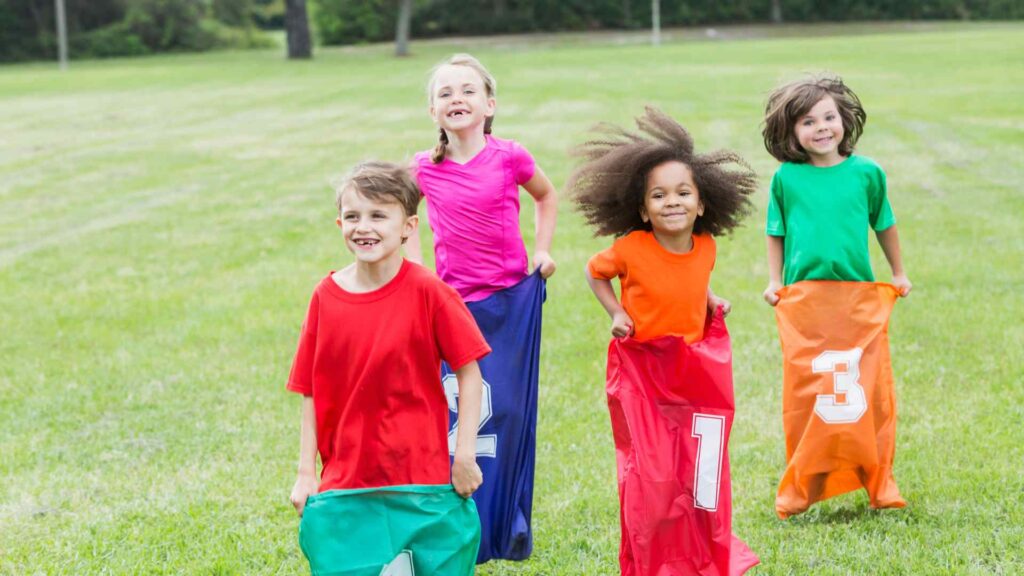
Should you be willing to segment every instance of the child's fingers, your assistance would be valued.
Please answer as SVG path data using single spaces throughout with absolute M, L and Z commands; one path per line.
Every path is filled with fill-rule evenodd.
M 305 498 L 299 498 L 293 495 L 290 499 L 291 503 L 296 510 L 299 516 L 301 517 L 303 513 L 305 502 Z

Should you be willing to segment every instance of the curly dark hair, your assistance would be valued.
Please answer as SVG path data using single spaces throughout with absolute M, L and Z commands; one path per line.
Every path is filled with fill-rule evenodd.
M 756 175 L 747 163 L 735 152 L 723 150 L 700 154 L 694 152 L 693 140 L 688 131 L 663 112 L 648 105 L 644 115 L 635 119 L 639 130 L 634 132 L 609 124 L 600 124 L 594 129 L 601 136 L 577 147 L 573 154 L 585 160 L 570 176 L 568 187 L 578 208 L 589 224 L 596 228 L 595 236 L 612 235 L 619 237 L 637 230 L 651 230 L 651 225 L 641 219 L 640 210 L 644 205 L 647 177 L 652 169 L 666 162 L 679 161 L 691 170 L 705 212 L 695 220 L 694 233 L 707 233 L 717 236 L 730 232 L 750 210 L 750 197 L 757 189 Z
M 822 74 L 805 78 L 785 84 L 775 89 L 769 96 L 765 111 L 764 127 L 762 133 L 766 149 L 770 154 L 781 162 L 805 163 L 809 161 L 809 156 L 799 143 L 794 130 L 796 123 L 804 116 L 823 98 L 832 96 L 840 116 L 845 134 L 838 147 L 839 154 L 846 157 L 851 155 L 866 123 L 867 115 L 858 97 L 838 76 Z

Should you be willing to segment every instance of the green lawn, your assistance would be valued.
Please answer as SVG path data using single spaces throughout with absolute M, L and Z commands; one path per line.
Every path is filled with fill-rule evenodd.
M 566 152 L 597 121 L 626 122 L 649 102 L 663 108 L 692 130 L 700 148 L 736 148 L 754 165 L 765 184 L 776 166 L 761 145 L 759 126 L 764 98 L 776 82 L 825 68 L 841 73 L 860 95 L 870 116 L 859 150 L 886 167 L 914 293 L 895 308 L 891 335 L 900 406 L 896 477 L 910 507 L 901 511 L 871 511 L 863 493 L 839 497 L 784 523 L 773 514 L 774 491 L 785 463 L 781 416 L 781 362 L 773 314 L 759 296 L 766 282 L 763 231 L 765 193 L 744 228 L 720 242 L 713 287 L 735 303 L 730 319 L 738 409 L 732 438 L 734 529 L 762 558 L 757 574 L 1013 574 L 1024 572 L 1024 335 L 1022 310 L 1024 218 L 1024 24 L 947 26 L 927 32 L 802 38 L 670 43 L 659 47 L 589 43 L 417 45 L 415 57 L 396 61 L 385 46 L 321 50 L 311 62 L 285 62 L 277 52 L 247 52 L 74 63 L 63 75 L 50 63 L 0 67 L 0 574 L 300 574 L 308 570 L 296 543 L 297 519 L 287 500 L 297 457 L 299 399 L 283 389 L 310 290 L 327 271 L 349 261 L 334 225 L 330 183 L 355 162 L 370 156 L 401 161 L 434 143 L 423 90 L 429 66 L 452 51 L 469 49 L 489 66 L 500 82 L 495 134 L 524 142 L 559 188 L 573 166 Z M 594 238 L 564 200 L 554 252 L 560 271 L 550 280 L 542 356 L 534 557 L 523 564 L 488 564 L 479 574 L 603 575 L 617 571 L 618 524 L 614 455 L 603 387 L 608 321 L 582 280 L 583 263 L 610 240 Z M 889 278 L 880 251 L 872 247 L 878 277 Z M 523 230 L 532 230 L 532 208 L 525 204 Z

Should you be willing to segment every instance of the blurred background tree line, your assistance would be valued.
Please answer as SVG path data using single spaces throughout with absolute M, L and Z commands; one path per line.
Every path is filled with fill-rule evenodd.
M 640 29 L 650 26 L 652 3 L 647 0 L 406 0 L 305 0 L 315 35 L 321 45 L 394 40 L 401 4 L 411 5 L 410 31 L 413 38 L 571 30 Z M 65 0 L 71 55 L 75 58 L 125 56 L 172 51 L 198 51 L 219 48 L 265 47 L 276 44 L 266 32 L 284 28 L 287 0 Z M 777 21 L 798 22 L 876 20 L 967 19 L 1014 19 L 1024 17 L 1024 0 L 660 0 L 661 26 L 741 24 Z M 56 53 L 54 0 L 0 0 L 0 61 L 52 58 Z

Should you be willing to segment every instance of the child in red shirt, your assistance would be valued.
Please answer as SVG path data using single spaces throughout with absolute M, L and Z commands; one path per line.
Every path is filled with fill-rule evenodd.
M 459 295 L 425 268 L 401 258 L 400 247 L 416 228 L 420 193 L 405 167 L 379 162 L 366 162 L 355 167 L 337 193 L 338 221 L 347 249 L 355 255 L 354 263 L 325 277 L 314 291 L 303 327 L 287 388 L 303 395 L 299 469 L 290 499 L 301 516 L 308 496 L 329 490 L 391 486 L 452 484 L 457 493 L 467 499 L 483 481 L 474 457 L 482 382 L 477 360 L 491 351 Z M 454 463 L 449 465 L 448 405 L 439 377 L 442 359 L 454 368 L 459 382 L 458 409 L 460 424 L 457 430 Z M 315 468 L 318 452 L 323 468 L 318 482 Z

